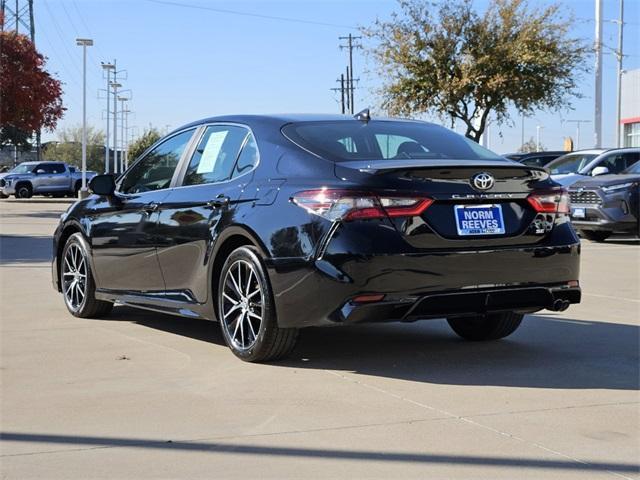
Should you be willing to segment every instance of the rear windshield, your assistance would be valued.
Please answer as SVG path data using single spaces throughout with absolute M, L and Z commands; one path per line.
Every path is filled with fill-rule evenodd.
M 553 161 L 546 166 L 550 169 L 551 174 L 565 174 L 578 173 L 583 169 L 594 159 L 598 156 L 598 154 L 576 153 L 570 153 Z
M 285 126 L 282 131 L 293 142 L 319 156 L 338 162 L 354 160 L 423 159 L 441 159 L 476 160 L 481 159 L 504 160 L 504 158 L 482 147 L 475 142 L 442 127 L 428 123 L 395 121 L 370 121 L 366 123 L 356 120 L 351 121 L 326 121 L 293 123 Z

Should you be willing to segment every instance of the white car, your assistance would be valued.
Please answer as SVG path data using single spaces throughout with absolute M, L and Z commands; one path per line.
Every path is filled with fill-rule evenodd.
M 599 149 L 583 150 L 569 153 L 547 164 L 546 168 L 550 170 L 552 179 L 564 186 L 568 187 L 588 176 L 596 176 L 606 174 L 615 174 L 619 173 L 632 165 L 640 159 L 640 148 L 634 148 L 606 149 Z

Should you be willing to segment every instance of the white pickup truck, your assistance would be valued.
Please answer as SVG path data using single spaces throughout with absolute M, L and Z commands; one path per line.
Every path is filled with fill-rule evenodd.
M 45 162 L 23 162 L 10 171 L 0 175 L 0 198 L 8 198 L 11 194 L 18 198 L 29 198 L 33 195 L 47 195 L 60 196 L 71 195 L 76 196 L 82 185 L 82 172 L 76 170 L 76 168 L 63 162 L 43 161 Z M 87 182 L 97 173 L 86 171 Z

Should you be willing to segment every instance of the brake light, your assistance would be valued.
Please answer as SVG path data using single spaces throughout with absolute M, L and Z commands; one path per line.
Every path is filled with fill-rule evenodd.
M 570 204 L 568 192 L 563 189 L 561 190 L 544 192 L 531 194 L 527 198 L 528 203 L 533 207 L 536 212 L 541 213 L 555 213 L 570 214 Z
M 420 215 L 433 203 L 433 199 L 422 197 L 379 195 L 366 192 L 361 192 L 346 190 L 320 189 L 298 192 L 291 198 L 294 203 L 312 213 L 333 221 L 337 220 L 348 221 L 368 219 L 377 219 L 387 217 L 404 217 Z

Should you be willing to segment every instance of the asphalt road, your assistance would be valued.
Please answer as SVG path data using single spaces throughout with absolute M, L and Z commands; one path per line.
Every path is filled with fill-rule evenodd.
M 602 245 L 584 241 L 582 268 L 583 303 L 561 314 L 545 312 L 530 317 L 510 339 L 492 343 L 467 343 L 454 336 L 443 321 L 305 330 L 292 359 L 268 365 L 246 364 L 236 359 L 225 347 L 217 325 L 119 307 L 105 320 L 83 320 L 70 316 L 49 280 L 50 236 L 66 203 L 0 200 L 1 431 L 0 479 L 98 478 L 445 478 L 528 479 L 640 478 L 639 342 L 640 338 L 640 243 L 622 238 Z

